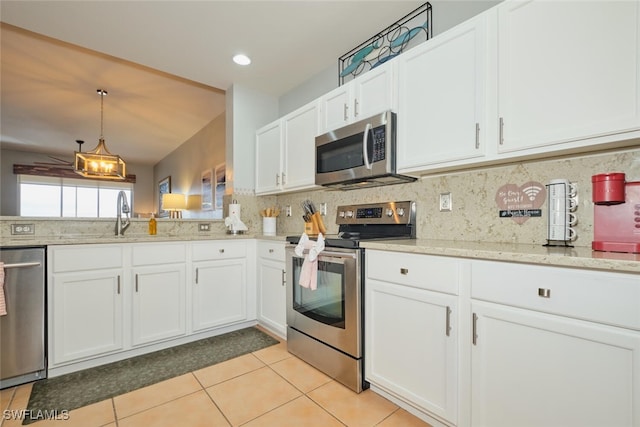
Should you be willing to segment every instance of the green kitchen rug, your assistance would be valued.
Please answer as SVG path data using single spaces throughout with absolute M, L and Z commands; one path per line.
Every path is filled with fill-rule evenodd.
M 255 328 L 251 327 L 147 354 L 49 379 L 42 380 L 34 383 L 25 415 L 23 425 L 30 424 L 53 414 L 63 414 L 67 411 L 88 405 L 212 365 L 277 344 L 277 340 Z

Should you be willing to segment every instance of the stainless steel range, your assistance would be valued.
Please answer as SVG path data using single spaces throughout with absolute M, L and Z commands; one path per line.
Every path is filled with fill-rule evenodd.
M 325 249 L 319 253 L 315 262 L 306 260 L 309 250 L 305 250 L 301 255 L 296 254 L 295 248 L 300 240 L 300 236 L 288 236 L 287 241 L 291 244 L 286 248 L 287 261 L 287 295 L 287 343 L 289 351 L 358 393 L 368 387 L 363 375 L 364 359 L 363 331 L 364 327 L 364 249 L 360 247 L 360 241 L 369 240 L 415 238 L 415 202 L 405 201 L 339 206 L 336 215 L 336 222 L 339 226 L 339 234 L 324 237 Z M 309 276 L 309 271 L 315 276 L 313 287 L 300 278 Z

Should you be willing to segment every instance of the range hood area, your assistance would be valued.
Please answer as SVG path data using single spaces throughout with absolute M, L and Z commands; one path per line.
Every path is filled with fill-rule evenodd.
M 366 178 L 361 178 L 339 182 L 326 184 L 323 184 L 324 187 L 342 190 L 352 190 L 376 187 L 390 185 L 407 183 L 416 181 L 417 178 L 409 176 L 394 174 L 396 173 L 390 173 L 384 175 Z

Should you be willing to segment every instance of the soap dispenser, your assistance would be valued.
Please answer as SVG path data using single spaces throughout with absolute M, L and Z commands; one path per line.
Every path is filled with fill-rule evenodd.
M 155 218 L 155 216 L 152 212 L 149 222 L 148 226 L 149 230 L 149 235 L 156 235 L 157 233 L 157 222 Z

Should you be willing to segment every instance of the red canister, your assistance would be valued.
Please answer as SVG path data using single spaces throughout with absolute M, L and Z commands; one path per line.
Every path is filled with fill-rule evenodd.
M 614 172 L 616 173 L 605 173 L 592 176 L 592 184 L 593 194 L 592 198 L 594 203 L 600 205 L 610 205 L 624 203 L 625 201 L 625 173 Z

